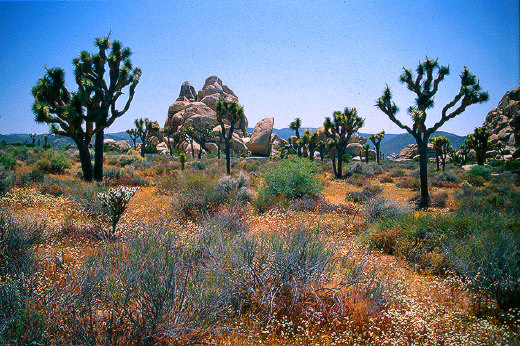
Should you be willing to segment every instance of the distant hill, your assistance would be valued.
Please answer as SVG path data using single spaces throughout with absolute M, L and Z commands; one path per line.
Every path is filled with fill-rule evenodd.
M 1 135 L 0 133 L 0 142 L 4 141 L 7 143 L 22 143 L 26 142 L 30 144 L 32 140 L 29 136 L 29 134 L 15 134 Z M 51 146 L 60 147 L 68 145 L 74 146 L 74 141 L 67 137 L 57 136 L 49 133 L 48 138 L 48 142 Z M 110 133 L 106 133 L 105 138 L 117 140 L 125 140 L 130 142 L 130 138 L 127 133 L 123 131 L 124 132 Z M 36 135 L 36 145 L 40 139 L 40 145 L 44 145 L 44 134 Z M 94 138 L 91 143 L 94 144 Z

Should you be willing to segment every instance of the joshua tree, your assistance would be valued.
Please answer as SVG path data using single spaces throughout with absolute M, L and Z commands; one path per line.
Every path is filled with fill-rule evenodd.
M 434 151 L 435 149 L 436 157 L 437 171 L 441 170 L 440 169 L 439 165 L 439 161 L 443 162 L 442 163 L 442 168 L 444 172 L 445 170 L 446 159 L 448 155 L 452 148 L 450 144 L 450 140 L 447 138 L 443 136 L 437 136 L 435 137 L 429 139 L 429 140 L 433 145 Z
M 179 160 L 181 164 L 181 170 L 184 170 L 186 161 L 187 161 L 187 156 L 184 152 L 180 152 L 182 153 L 179 153 L 178 158 L 179 156 Z
M 298 141 L 300 138 L 299 129 L 300 131 L 301 125 L 301 119 L 299 118 L 294 118 L 296 119 L 289 124 L 289 128 L 295 131 L 296 140 L 294 142 L 293 140 L 293 145 L 297 151 L 298 157 L 301 157 L 302 153 L 301 151 L 301 147 L 298 145 Z
M 37 123 L 49 123 L 51 132 L 62 136 L 69 137 L 73 140 L 78 148 L 83 176 L 86 181 L 92 181 L 93 175 L 92 164 L 89 149 L 90 142 L 94 133 L 94 126 L 93 122 L 83 106 L 81 92 L 71 94 L 65 86 L 65 75 L 63 70 L 58 68 L 47 69 L 45 76 L 39 79 L 36 86 L 32 88 L 32 93 L 35 99 L 32 108 Z M 44 134 L 44 148 L 48 148 L 48 136 Z
M 32 143 L 33 144 L 31 144 L 34 148 L 36 140 L 36 134 L 29 134 L 30 139 L 31 137 Z
M 82 106 L 92 110 L 90 117 L 96 124 L 94 179 L 99 181 L 103 180 L 103 152 L 104 130 L 113 124 L 115 120 L 127 112 L 134 97 L 135 90 L 141 75 L 141 70 L 133 67 L 130 59 L 131 51 L 129 47 L 123 47 L 121 42 L 116 40 L 109 42 L 110 33 L 107 37 L 97 38 L 94 42 L 99 51 L 92 55 L 83 50 L 78 57 L 72 61 L 76 67 L 75 75 Z M 122 109 L 118 110 L 116 104 L 127 86 L 129 87 L 127 99 Z
M 75 80 L 78 87 L 77 92 L 69 92 L 65 85 L 64 70 L 57 68 L 47 69 L 44 77 L 40 79 L 32 91 L 35 100 L 33 107 L 36 121 L 50 124 L 52 132 L 59 135 L 72 138 L 78 147 L 84 180 L 91 181 L 93 177 L 97 180 L 103 180 L 103 151 L 104 129 L 109 127 L 116 119 L 124 114 L 129 108 L 142 71 L 137 68 L 133 69 L 129 58 L 131 54 L 130 48 L 122 48 L 120 41 L 110 42 L 108 37 L 95 39 L 95 44 L 99 49 L 98 53 L 92 55 L 84 51 L 73 62 L 75 66 Z M 126 86 L 129 86 L 128 98 L 123 109 L 118 110 L 116 104 Z M 96 135 L 95 146 L 95 163 L 93 172 L 91 158 L 88 148 L 93 135 Z M 109 80 L 104 79 L 107 71 Z M 107 51 L 110 47 L 110 52 L 107 57 Z M 105 69 L 108 63 L 108 71 Z
M 135 151 L 136 147 L 136 141 L 138 137 L 139 139 L 139 134 L 137 129 L 129 129 L 125 131 L 129 136 L 133 143 L 133 148 Z
M 141 140 L 141 146 L 140 153 L 142 157 L 145 157 L 145 154 L 146 146 L 150 137 L 151 133 L 155 130 L 157 130 L 157 128 L 153 122 L 147 118 L 143 119 L 144 118 L 139 118 L 134 121 L 139 137 Z
M 368 136 L 369 139 L 373 144 L 375 148 L 376 152 L 376 161 L 379 165 L 380 161 L 380 148 L 381 142 L 385 135 L 385 131 L 382 131 L 376 134 L 372 134 Z
M 224 139 L 226 160 L 226 169 L 228 176 L 230 173 L 230 160 L 231 142 L 233 133 L 235 128 L 238 124 L 240 120 L 244 118 L 244 113 L 243 109 L 239 104 L 235 102 L 231 102 L 223 100 L 218 100 L 216 106 L 217 120 L 220 126 L 222 133 L 222 138 Z M 226 129 L 224 122 L 227 121 L 231 125 Z
M 313 162 L 315 151 L 316 153 L 317 145 L 318 134 L 315 130 L 311 135 L 309 129 L 305 129 L 303 136 L 301 137 L 302 143 L 304 146 L 304 155 L 306 151 L 311 162 L 312 160 Z
M 337 170 L 335 156 L 336 148 L 338 140 L 333 138 L 328 138 L 326 143 L 325 145 L 326 149 L 330 152 L 331 159 L 333 167 L 333 171 L 336 177 L 337 177 Z
M 491 135 L 490 131 L 484 127 L 478 127 L 474 129 L 474 133 L 467 136 L 466 144 L 469 149 L 474 149 L 476 153 L 477 165 L 484 165 L 486 157 L 486 153 L 489 148 L 489 139 Z
M 330 117 L 326 117 L 324 124 L 325 132 L 326 136 L 331 139 L 335 139 L 335 141 L 330 143 L 335 143 L 335 148 L 331 149 L 335 151 L 334 155 L 331 151 L 331 156 L 333 160 L 333 168 L 335 165 L 335 156 L 337 159 L 337 166 L 334 170 L 336 178 L 342 178 L 342 158 L 349 141 L 353 133 L 359 130 L 363 126 L 364 120 L 358 116 L 356 108 L 350 108 L 346 107 L 343 113 L 336 111 L 333 114 L 333 121 Z
M 363 153 L 365 157 L 365 162 L 368 163 L 369 161 L 369 154 L 370 146 L 367 142 L 364 146 L 363 144 Z
M 44 136 L 44 146 L 42 147 L 47 148 L 51 146 L 48 144 L 48 136 L 46 133 Z
M 189 127 L 186 132 L 187 136 L 189 136 L 191 140 L 196 142 L 200 147 L 198 154 L 198 159 L 201 159 L 202 153 L 204 151 L 209 152 L 209 150 L 206 146 L 206 144 L 213 136 L 212 131 L 213 127 L 210 123 L 206 121 L 201 128 L 197 128 Z M 193 150 L 193 143 L 192 148 Z
M 324 152 L 325 146 L 326 146 L 324 141 L 318 141 L 316 144 L 316 148 L 320 154 L 320 160 L 323 161 L 324 159 Z
M 416 72 L 417 76 L 408 68 L 403 68 L 404 72 L 400 77 L 400 82 L 406 84 L 408 89 L 416 95 L 416 104 L 409 107 L 408 111 L 413 121 L 412 127 L 403 124 L 395 117 L 399 109 L 392 100 L 391 89 L 387 86 L 383 94 L 377 101 L 376 106 L 388 116 L 396 125 L 410 133 L 416 140 L 420 157 L 420 176 L 421 196 L 417 206 L 420 208 L 428 207 L 430 199 L 428 189 L 427 164 L 427 157 L 426 153 L 428 141 L 431 135 L 436 131 L 447 121 L 462 113 L 470 105 L 484 102 L 488 100 L 489 96 L 487 92 L 482 92 L 479 82 L 466 66 L 460 75 L 461 83 L 460 90 L 450 102 L 442 108 L 440 120 L 430 128 L 426 127 L 427 110 L 434 106 L 434 97 L 438 90 L 439 83 L 449 74 L 449 67 L 439 65 L 437 60 L 427 59 L 418 65 Z

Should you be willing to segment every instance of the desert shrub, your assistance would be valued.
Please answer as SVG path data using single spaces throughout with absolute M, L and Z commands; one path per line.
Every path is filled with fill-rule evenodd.
M 417 191 L 420 189 L 420 182 L 418 178 L 416 177 L 406 177 L 396 183 L 396 186 L 400 188 L 405 188 Z
M 0 166 L 3 166 L 4 169 L 9 170 L 13 169 L 16 164 L 16 159 L 10 155 L 6 154 L 0 154 Z
M 474 165 L 467 173 L 468 177 L 480 176 L 486 180 L 489 180 L 492 172 L 490 168 L 485 166 L 479 165 Z
M 45 177 L 44 172 L 38 169 L 34 169 L 30 171 L 17 172 L 14 176 L 14 184 L 20 186 L 27 186 L 43 182 Z
M 372 198 L 382 193 L 382 187 L 378 185 L 373 185 L 372 184 L 364 186 L 361 192 L 353 192 L 347 193 L 345 200 L 348 202 L 349 201 L 356 203 L 360 203 Z
M 107 157 L 107 161 L 110 165 L 114 165 L 124 167 L 130 165 L 132 165 L 145 161 L 136 150 L 130 149 L 125 154 L 115 155 L 111 155 Z
M 11 176 L 6 170 L 3 166 L 0 166 L 0 195 L 1 195 L 8 191 L 11 185 Z
M 35 295 L 35 272 L 37 264 L 36 253 L 36 246 L 41 242 L 45 226 L 35 221 L 29 220 L 15 219 L 1 212 L 0 217 L 0 324 L 0 343 L 5 344 L 33 344 L 42 342 L 44 332 L 42 322 L 43 311 L 39 305 Z
M 113 186 L 118 186 L 122 185 L 131 186 L 148 186 L 149 182 L 146 178 L 142 177 L 134 172 L 134 170 L 130 168 L 118 169 L 119 168 L 106 167 L 103 173 L 106 184 Z
M 382 183 L 393 183 L 394 181 L 394 180 L 391 175 L 383 175 L 380 179 L 379 181 Z
M 454 172 L 451 170 L 446 170 L 448 171 L 444 171 L 437 173 L 439 174 L 433 174 L 431 175 L 431 179 L 430 181 L 432 186 L 441 187 L 454 187 L 461 182 L 461 178 Z
M 40 158 L 36 163 L 37 167 L 41 170 L 48 173 L 54 173 L 59 174 L 64 173 L 66 169 L 71 167 L 71 162 L 64 153 L 60 153 L 56 154 L 54 151 L 50 151 L 43 152 Z
M 432 207 L 441 208 L 445 208 L 447 205 L 448 198 L 448 194 L 445 192 L 441 192 L 439 193 L 431 194 L 430 197 L 430 204 Z
M 216 193 L 215 187 L 216 183 L 214 180 L 203 174 L 195 172 L 185 171 L 183 175 L 179 175 L 178 189 L 173 201 L 173 206 L 183 215 L 187 217 L 196 218 L 207 213 L 212 213 L 216 211 L 219 203 L 219 197 Z
M 103 211 L 105 216 L 111 224 L 112 228 L 112 237 L 115 233 L 117 224 L 120 218 L 125 211 L 131 198 L 133 197 L 139 188 L 135 187 L 131 188 L 131 187 L 120 186 L 119 188 L 109 189 L 106 193 L 100 192 L 95 196 L 101 201 Z
M 227 175 L 219 179 L 216 184 L 214 188 L 215 188 L 216 199 L 221 203 L 236 203 L 243 204 L 248 202 L 251 198 L 252 191 L 249 189 L 250 181 L 249 176 L 241 171 L 236 177 L 232 177 Z
M 507 171 L 518 170 L 520 170 L 520 160 L 516 160 L 512 159 L 504 162 L 503 169 Z
M 411 212 L 410 208 L 402 204 L 396 202 L 390 199 L 380 197 L 368 199 L 364 204 L 363 203 L 365 216 L 368 222 L 375 222 L 381 220 L 398 218 L 406 214 Z
M 485 298 L 488 294 L 493 298 L 501 309 L 506 310 L 520 308 L 520 234 L 504 230 L 496 232 L 473 232 L 463 239 L 451 239 L 445 248 L 451 263 L 454 267 L 470 284 L 473 288 L 481 294 L 479 298 Z
M 194 161 L 190 164 L 190 168 L 191 167 L 196 170 L 204 170 L 206 169 L 206 165 L 203 162 L 199 161 Z
M 322 184 L 316 174 L 315 165 L 308 160 L 300 158 L 293 158 L 288 160 L 285 160 L 263 175 L 264 181 L 264 185 L 260 193 L 273 197 L 282 197 L 288 199 L 296 198 L 306 196 L 319 196 L 323 188 Z
M 393 170 L 390 172 L 390 176 L 395 178 L 400 177 L 405 177 L 407 174 L 405 170 L 403 169 L 395 169 L 397 170 Z
M 291 158 L 293 159 L 284 160 L 263 174 L 264 182 L 263 186 L 259 190 L 258 196 L 254 202 L 254 206 L 258 211 L 263 212 L 274 207 L 276 205 L 288 205 L 298 199 L 309 197 L 314 198 L 320 197 L 323 186 L 316 173 L 316 166 L 308 160 L 303 158 Z

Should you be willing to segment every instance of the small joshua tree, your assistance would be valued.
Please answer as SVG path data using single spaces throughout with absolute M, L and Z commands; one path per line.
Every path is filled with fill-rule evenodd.
M 302 154 L 300 145 L 298 143 L 299 138 L 300 140 L 300 136 L 299 131 L 301 127 L 301 119 L 299 118 L 294 118 L 296 119 L 289 124 L 289 128 L 295 131 L 296 140 L 294 141 L 293 142 L 293 146 L 295 150 L 297 150 L 298 157 L 301 157 Z
M 120 218 L 125 211 L 130 200 L 135 194 L 140 187 L 127 187 L 121 186 L 117 188 L 112 188 L 106 193 L 98 193 L 97 197 L 101 202 L 112 227 L 112 237 L 115 233 L 117 224 Z
M 226 165 L 226 169 L 228 176 L 231 172 L 230 170 L 231 168 L 230 162 L 231 154 L 231 142 L 233 133 L 240 120 L 244 118 L 244 113 L 243 109 L 239 104 L 235 102 L 231 102 L 223 100 L 218 100 L 216 106 L 217 120 L 220 126 L 222 133 L 222 137 L 224 140 L 225 147 Z M 225 121 L 229 122 L 230 126 L 226 129 L 225 125 Z
M 442 163 L 442 168 L 444 172 L 445 170 L 446 159 L 450 151 L 450 147 L 452 149 L 449 139 L 443 136 L 437 136 L 435 137 L 429 139 L 431 140 L 429 140 L 433 145 L 433 149 L 435 150 L 436 156 L 437 171 L 441 170 L 440 169 L 439 165 L 439 161 L 443 162 Z
M 179 161 L 181 164 L 181 170 L 184 170 L 186 161 L 187 161 L 187 156 L 184 152 L 180 152 L 182 153 L 179 153 L 178 158 L 179 156 Z
M 36 134 L 29 134 L 30 139 L 31 137 L 32 142 L 31 146 L 35 147 L 33 146 L 35 146 L 36 138 Z
M 486 153 L 489 148 L 489 140 L 491 133 L 487 128 L 483 127 L 478 127 L 474 129 L 474 133 L 467 136 L 467 140 L 466 143 L 469 149 L 474 149 L 476 153 L 477 165 L 484 165 L 486 157 Z
M 325 142 L 323 141 L 318 141 L 316 144 L 316 148 L 320 154 L 320 160 L 323 161 L 324 159 L 324 150 L 326 146 Z
M 372 134 L 368 136 L 369 139 L 373 144 L 375 148 L 376 152 L 376 161 L 379 165 L 380 161 L 380 148 L 381 142 L 385 135 L 385 131 L 382 131 L 376 134 Z
M 138 137 L 139 139 L 139 133 L 137 129 L 129 129 L 125 131 L 129 136 L 133 143 L 133 148 L 135 151 L 136 147 L 136 141 Z
M 369 161 L 369 154 L 370 146 L 367 142 L 364 146 L 363 144 L 363 153 L 365 157 L 365 162 L 368 163 Z
M 144 118 L 140 118 L 135 120 L 135 124 L 138 135 L 141 140 L 141 146 L 140 153 L 142 157 L 145 157 L 145 148 L 147 144 L 151 134 L 154 130 L 157 130 L 157 128 L 153 122 L 147 118 L 143 119 Z
M 421 195 L 418 205 L 419 209 L 429 207 L 430 199 L 428 190 L 427 161 L 427 146 L 430 136 L 449 120 L 464 112 L 468 106 L 488 101 L 489 96 L 487 92 L 482 92 L 480 83 L 466 66 L 460 75 L 461 83 L 459 91 L 449 103 L 443 107 L 440 120 L 430 128 L 426 128 L 427 111 L 434 106 L 434 98 L 440 83 L 449 73 L 449 67 L 439 65 L 437 61 L 426 58 L 424 62 L 420 63 L 416 69 L 417 77 L 410 69 L 402 67 L 404 71 L 400 78 L 401 83 L 406 84 L 407 88 L 416 95 L 415 105 L 409 107 L 408 111 L 413 121 L 412 128 L 404 124 L 395 117 L 399 109 L 392 100 L 392 93 L 389 87 L 385 88 L 383 95 L 377 101 L 376 106 L 388 116 L 397 126 L 411 134 L 416 141 L 420 158 L 420 187 Z
M 206 143 L 213 137 L 212 131 L 213 127 L 210 123 L 206 121 L 201 127 L 193 128 L 195 127 L 188 127 L 186 130 L 186 134 L 191 140 L 196 142 L 200 147 L 197 157 L 200 161 L 203 151 L 209 152 L 209 149 L 206 147 Z M 193 143 L 192 146 L 193 149 Z
M 336 178 L 342 178 L 343 174 L 342 175 L 343 156 L 349 141 L 353 133 L 359 130 L 363 126 L 364 120 L 358 116 L 356 108 L 350 108 L 346 107 L 343 113 L 336 111 L 333 114 L 333 118 L 327 117 L 326 118 L 324 123 L 325 133 L 328 138 L 335 140 L 335 148 L 331 149 L 335 151 L 334 156 L 331 151 L 331 156 L 333 159 L 333 167 L 335 166 L 334 157 L 337 159 L 337 165 L 334 171 Z

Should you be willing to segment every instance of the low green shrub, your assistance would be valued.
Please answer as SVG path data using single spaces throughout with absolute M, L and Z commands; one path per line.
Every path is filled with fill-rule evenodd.
M 41 170 L 47 173 L 51 173 L 60 174 L 64 173 L 66 169 L 71 167 L 71 162 L 64 153 L 59 153 L 57 154 L 53 151 L 48 150 L 41 155 L 39 160 L 36 163 L 37 167 Z
M 6 154 L 0 154 L 0 166 L 3 166 L 4 169 L 9 170 L 13 169 L 16 165 L 16 159 L 10 155 Z
M 301 158 L 293 158 L 288 160 L 284 160 L 278 165 L 263 175 L 264 181 L 264 185 L 260 192 L 262 194 L 273 197 L 282 197 L 288 199 L 297 198 L 307 196 L 319 196 L 323 188 L 321 181 L 317 177 L 315 165 L 308 160 Z
M 475 176 L 479 176 L 485 179 L 485 180 L 489 180 L 491 176 L 492 170 L 488 167 L 480 165 L 474 165 L 467 173 L 468 177 Z

